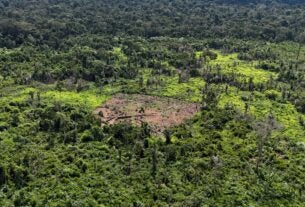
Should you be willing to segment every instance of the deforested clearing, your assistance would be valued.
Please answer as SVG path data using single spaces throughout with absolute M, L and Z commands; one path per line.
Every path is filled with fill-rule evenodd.
M 119 123 L 126 122 L 131 123 L 135 125 L 140 125 L 144 122 L 150 125 L 154 133 L 160 133 L 164 131 L 164 129 L 181 124 L 182 123 L 193 116 L 198 112 L 200 108 L 199 104 L 187 102 L 171 98 L 153 96 L 136 94 L 117 94 L 109 100 L 95 110 L 94 113 L 97 117 L 101 119 L 102 126 L 103 125 L 107 124 L 111 125 Z

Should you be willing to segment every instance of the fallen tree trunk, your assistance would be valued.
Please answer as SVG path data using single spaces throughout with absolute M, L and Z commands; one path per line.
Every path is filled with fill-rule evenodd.
M 106 117 L 104 118 L 109 118 L 104 122 L 108 122 L 114 119 L 125 119 L 138 117 L 151 116 L 155 116 L 158 114 L 138 114 L 136 115 L 132 115 L 120 116 L 110 117 Z

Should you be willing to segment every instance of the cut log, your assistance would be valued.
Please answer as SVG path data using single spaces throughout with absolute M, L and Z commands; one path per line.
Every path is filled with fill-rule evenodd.
M 138 114 L 136 115 L 132 115 L 120 116 L 108 117 L 104 117 L 105 120 L 106 118 L 105 122 L 109 122 L 114 119 L 116 120 L 121 119 L 125 119 L 139 117 L 151 116 L 155 116 L 158 114 Z

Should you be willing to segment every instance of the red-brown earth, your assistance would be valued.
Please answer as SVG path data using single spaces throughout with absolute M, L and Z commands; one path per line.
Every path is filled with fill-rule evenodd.
M 200 108 L 199 104 L 186 102 L 178 100 L 172 98 L 160 97 L 136 94 L 117 94 L 95 110 L 94 113 L 97 117 L 101 119 L 102 125 L 108 124 L 110 125 L 125 122 L 131 123 L 138 126 L 143 122 L 147 122 L 151 127 L 152 131 L 155 133 L 160 133 L 164 131 L 164 129 L 181 124 L 187 119 L 191 118 L 194 114 L 198 112 Z

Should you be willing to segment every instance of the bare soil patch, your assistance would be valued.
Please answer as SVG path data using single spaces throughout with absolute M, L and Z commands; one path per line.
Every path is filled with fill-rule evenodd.
M 180 124 L 187 119 L 191 117 L 200 110 L 199 104 L 194 103 L 190 103 L 170 98 L 150 96 L 146 95 L 134 94 L 118 94 L 116 95 L 94 111 L 94 113 L 97 117 L 101 119 L 102 125 L 108 124 L 110 125 L 125 122 L 131 123 L 140 126 L 142 122 L 146 122 L 151 126 L 153 133 L 160 133 L 164 131 L 164 129 Z

